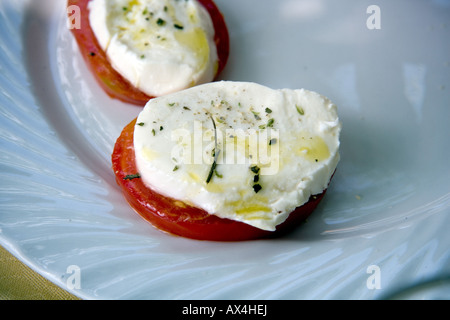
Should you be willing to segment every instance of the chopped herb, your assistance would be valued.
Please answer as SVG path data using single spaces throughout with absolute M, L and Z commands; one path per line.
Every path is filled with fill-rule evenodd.
M 182 30 L 185 28 L 183 26 L 178 24 L 174 24 L 174 27 L 177 29 Z
M 154 137 L 156 134 L 156 133 L 155 129 L 152 129 L 152 133 Z
M 168 7 L 166 6 L 164 6 L 164 11 L 167 12 L 168 11 Z
M 159 130 L 162 131 L 164 129 L 163 125 L 162 127 L 161 125 Z
M 166 22 L 164 22 L 166 21 L 160 18 L 158 18 L 157 22 L 156 22 L 158 26 L 164 26 Z
M 185 106 L 182 108 L 185 110 L 189 110 L 190 112 L 191 109 L 189 107 Z
M 274 119 L 269 119 L 267 125 L 268 127 L 272 127 L 274 122 Z
M 217 171 L 216 169 L 214 172 L 216 177 L 217 176 L 219 178 L 223 178 L 223 175 L 219 174 Z
M 298 112 L 300 115 L 304 115 L 304 109 L 300 106 L 296 105 L 296 108 Z
M 209 173 L 206 181 L 207 184 L 211 181 L 213 174 L 215 171 L 217 164 L 215 160 L 214 160 Z
M 260 169 L 259 167 L 255 165 L 255 166 L 250 167 L 250 170 L 256 174 L 258 174 L 260 170 Z
M 124 10 L 122 11 L 127 11 L 129 9 L 126 7 L 121 8 Z
M 175 104 L 176 103 L 169 103 L 168 106 L 173 107 Z
M 270 108 L 266 108 L 265 111 L 267 113 L 272 113 L 272 110 Z
M 140 174 L 138 173 L 135 174 L 127 175 L 122 179 L 125 180 L 132 180 L 137 178 L 141 178 Z
M 220 152 L 217 147 L 218 146 L 217 141 L 217 131 L 215 122 L 212 116 L 210 116 L 211 119 L 213 123 L 214 130 L 215 146 L 213 154 L 214 152 L 214 160 L 211 167 L 210 171 L 206 180 L 207 185 L 211 180 L 216 168 L 218 156 Z
M 257 193 L 262 189 L 261 185 L 260 184 L 256 184 L 254 185 L 253 186 L 254 192 Z
M 145 58 L 145 55 L 141 55 L 140 58 L 143 59 Z
M 256 120 L 261 120 L 261 119 L 258 112 L 252 111 L 251 111 L 253 114 Z
M 94 56 L 96 55 L 95 52 L 90 52 L 90 54 L 89 55 L 93 57 Z
M 257 165 L 250 167 L 250 170 L 255 174 L 253 178 L 253 182 L 254 182 L 253 188 L 255 192 L 255 193 L 259 192 L 262 188 L 260 184 L 258 183 L 260 179 L 260 174 L 259 176 L 260 169 Z
M 222 124 L 225 123 L 225 118 L 222 116 L 218 118 L 216 118 L 217 122 L 222 123 Z
M 179 166 L 177 165 L 173 168 L 173 172 L 177 171 L 179 168 Z
M 139 122 L 141 123 L 137 123 L 137 125 L 142 127 L 143 126 L 146 124 L 143 122 Z
M 143 10 L 145 11 L 142 12 L 143 15 L 146 15 L 148 13 L 148 9 L 147 8 Z

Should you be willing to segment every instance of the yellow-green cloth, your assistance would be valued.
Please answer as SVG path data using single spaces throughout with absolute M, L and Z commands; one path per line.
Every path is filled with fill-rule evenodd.
M 0 300 L 78 300 L 77 297 L 69 293 L 43 277 L 31 269 L 16 258 L 4 248 L 0 246 Z

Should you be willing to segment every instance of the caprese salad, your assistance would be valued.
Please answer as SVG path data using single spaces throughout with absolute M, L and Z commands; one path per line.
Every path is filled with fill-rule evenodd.
M 100 84 L 109 96 L 126 102 L 143 106 L 152 98 L 171 93 L 215 80 L 227 62 L 229 54 L 229 37 L 227 27 L 223 16 L 212 0 L 68 0 L 68 6 L 76 5 L 81 9 L 80 28 L 73 28 L 72 31 L 78 44 L 84 59 Z
M 277 235 L 296 226 L 310 215 L 324 195 L 339 161 L 339 136 L 341 128 L 336 106 L 327 98 L 317 93 L 303 89 L 297 90 L 284 89 L 276 90 L 254 83 L 226 81 L 219 81 L 197 86 L 150 100 L 140 113 L 138 117 L 126 126 L 117 140 L 112 156 L 113 169 L 118 183 L 131 206 L 145 219 L 161 230 L 176 235 L 195 239 L 223 241 L 249 240 Z

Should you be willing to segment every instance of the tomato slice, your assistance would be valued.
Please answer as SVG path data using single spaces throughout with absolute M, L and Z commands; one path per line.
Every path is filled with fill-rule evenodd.
M 266 231 L 241 222 L 221 218 L 210 214 L 199 208 L 193 207 L 180 201 L 162 195 L 147 187 L 137 175 L 138 171 L 135 162 L 135 154 L 133 144 L 134 129 L 136 124 L 136 118 L 125 127 L 116 142 L 112 156 L 112 166 L 118 183 L 126 199 L 134 210 L 146 220 L 162 231 L 175 235 L 200 240 L 225 241 L 242 241 L 277 236 L 290 230 L 302 222 L 311 214 L 325 194 L 326 190 L 319 195 L 312 196 L 308 202 L 291 213 L 286 221 L 278 226 L 276 231 Z
M 74 5 L 80 9 L 80 28 L 75 28 L 71 29 L 80 49 L 81 53 L 89 68 L 102 88 L 110 97 L 118 99 L 122 101 L 140 106 L 144 106 L 152 97 L 147 95 L 134 86 L 111 66 L 106 54 L 100 46 L 94 33 L 90 25 L 88 4 L 90 0 L 67 0 L 68 7 Z M 216 74 L 216 78 L 226 65 L 229 54 L 229 36 L 227 27 L 223 16 L 212 0 L 197 0 L 207 9 L 212 19 L 215 30 L 215 41 L 217 48 L 219 62 Z

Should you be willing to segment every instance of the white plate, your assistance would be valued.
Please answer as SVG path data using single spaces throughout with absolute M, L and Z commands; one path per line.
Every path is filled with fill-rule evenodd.
M 449 178 L 450 140 L 448 127 L 450 118 L 450 1 L 348 1 L 302 0 L 264 1 L 264 7 L 259 0 L 216 0 L 228 23 L 231 39 L 231 57 L 222 79 L 252 81 L 276 88 L 305 88 L 325 94 L 338 105 L 343 124 L 341 162 L 325 199 L 307 223 L 288 236 L 273 240 L 232 243 L 201 242 L 162 234 L 144 221 L 129 208 L 115 182 L 110 166 L 110 155 L 115 141 L 124 125 L 137 115 L 139 108 L 111 100 L 100 90 L 85 66 L 66 25 L 64 0 L 16 1 L 0 0 L 0 139 L 1 155 L 0 242 L 20 259 L 52 281 L 82 298 L 100 299 L 373 299 L 389 297 L 397 291 L 433 279 L 442 279 L 447 287 L 450 270 L 450 197 Z M 378 4 L 382 29 L 369 29 L 377 12 L 366 11 L 371 4 Z

